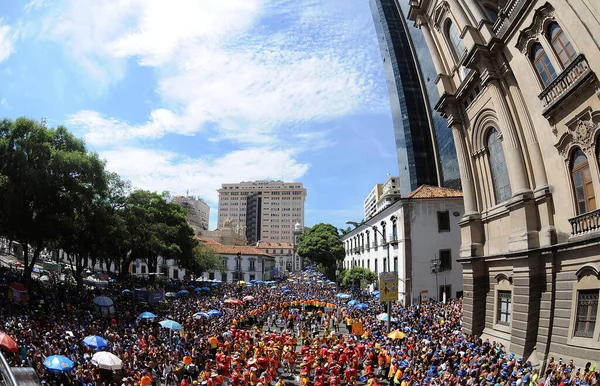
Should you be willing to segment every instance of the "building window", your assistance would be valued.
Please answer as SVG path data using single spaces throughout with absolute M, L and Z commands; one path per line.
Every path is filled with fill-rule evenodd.
M 564 67 L 566 67 L 575 59 L 576 53 L 570 41 L 567 37 L 562 29 L 558 24 L 554 22 L 549 26 L 548 31 L 548 37 L 556 54 Z
M 142 274 L 146 274 L 146 267 L 145 265 L 141 265 L 141 272 Z
M 595 202 L 595 196 L 593 184 L 589 167 L 589 164 L 585 155 L 581 150 L 577 149 L 572 156 L 572 162 L 571 171 L 573 184 L 574 188 L 578 214 L 583 214 L 596 209 Z
M 487 140 L 487 147 L 489 158 L 489 163 L 494 191 L 496 205 L 509 199 L 512 195 L 508 173 L 502 147 L 502 143 L 495 128 L 491 128 Z
M 452 267 L 451 250 L 441 250 L 439 251 L 440 263 L 440 271 L 452 270 Z
M 387 240 L 386 231 L 386 224 L 384 223 L 381 224 L 382 228 L 382 242 L 385 244 Z
M 377 273 L 378 273 L 378 260 L 376 259 L 374 259 L 374 272 Z
M 253 260 L 252 259 L 249 263 L 249 271 L 255 271 L 255 261 Z
M 398 258 L 396 257 L 394 257 L 394 265 L 393 269 L 394 267 L 394 272 L 398 272 Z
M 458 30 L 451 20 L 448 20 L 446 27 L 446 36 L 458 63 L 465 53 L 466 52 L 463 41 Z
M 533 45 L 531 52 L 531 60 L 535 68 L 540 79 L 546 88 L 557 76 L 548 56 L 542 46 L 538 43 Z
M 215 278 L 215 273 L 213 272 L 209 272 L 208 278 L 210 279 L 208 280 L 214 280 Z
M 396 219 L 393 219 L 392 222 L 392 240 L 394 241 L 398 240 L 397 231 L 397 224 Z
M 582 290 L 577 292 L 577 311 L 575 329 L 575 336 L 589 338 L 593 337 L 596 321 L 598 306 L 599 294 L 599 290 Z
M 450 219 L 449 212 L 447 211 L 439 211 L 438 213 L 437 211 L 438 219 L 438 232 L 449 232 L 450 230 Z
M 370 240 L 370 234 L 371 233 L 367 232 L 367 250 L 369 250 L 371 245 Z
M 242 267 L 241 269 L 241 260 L 236 260 L 236 271 L 241 271 Z
M 138 273 L 135 271 L 137 271 L 136 267 L 137 268 L 135 263 L 132 263 L 131 266 L 131 272 L 134 273 Z
M 173 271 L 173 279 L 179 279 L 179 270 L 175 269 Z
M 497 316 L 498 320 L 497 321 L 499 324 L 508 325 L 510 324 L 511 308 L 511 291 L 498 291 L 498 312 Z
M 249 280 L 251 281 L 255 280 L 255 275 L 251 274 L 250 276 L 249 274 Z

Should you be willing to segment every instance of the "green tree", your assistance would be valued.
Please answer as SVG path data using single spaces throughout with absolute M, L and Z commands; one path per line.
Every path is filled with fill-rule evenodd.
M 132 262 L 138 259 L 146 262 L 150 273 L 156 272 L 159 256 L 165 259 L 174 259 L 182 266 L 186 266 L 193 257 L 193 250 L 197 245 L 192 228 L 188 225 L 185 211 L 180 205 L 166 201 L 166 195 L 142 190 L 136 190 L 128 197 L 126 220 L 129 233 L 130 252 L 123 262 L 123 268 L 127 267 Z
M 328 278 L 335 281 L 335 274 L 336 268 L 340 265 L 345 256 L 345 250 L 337 228 L 330 224 L 321 223 L 314 226 L 301 235 L 297 249 L 298 254 L 321 266 Z
M 201 276 L 205 272 L 212 271 L 216 271 L 220 272 L 226 270 L 223 261 L 223 257 L 219 254 L 209 245 L 200 244 L 195 247 L 193 251 L 193 258 L 191 259 L 189 264 L 186 264 L 185 268 L 189 269 L 193 272 L 195 276 Z
M 355 285 L 359 285 L 363 279 L 368 284 L 373 284 L 377 279 L 377 274 L 369 269 L 357 266 L 353 267 L 354 268 L 344 270 L 340 275 L 341 279 L 341 285 L 345 287 L 349 287 Z
M 88 152 L 83 142 L 75 137 L 65 128 L 61 126 L 55 129 L 49 129 L 31 119 L 19 118 L 15 121 L 3 120 L 0 124 L 0 214 L 0 233 L 10 240 L 18 241 L 23 248 L 25 285 L 29 285 L 32 270 L 42 251 L 46 246 L 55 245 L 60 238 L 70 227 L 69 221 L 73 219 L 73 212 L 80 210 L 79 206 L 93 195 L 98 186 L 102 185 L 104 165 L 96 154 Z

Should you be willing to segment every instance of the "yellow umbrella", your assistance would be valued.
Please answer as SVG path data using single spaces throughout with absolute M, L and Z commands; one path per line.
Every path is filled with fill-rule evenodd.
M 388 334 L 388 337 L 395 340 L 398 339 L 404 339 L 406 336 L 404 332 L 397 330 L 395 330 Z
M 246 282 L 244 281 L 239 281 L 238 284 L 238 286 L 246 286 Z

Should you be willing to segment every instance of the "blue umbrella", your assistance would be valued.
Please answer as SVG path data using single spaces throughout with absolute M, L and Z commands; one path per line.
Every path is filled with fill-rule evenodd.
M 165 320 L 158 323 L 165 328 L 173 330 L 181 330 L 183 329 L 182 325 L 175 321 L 171 320 Z
M 63 372 L 72 370 L 75 364 L 68 358 L 64 356 L 60 355 L 53 355 L 48 357 L 44 360 L 43 365 L 49 370 L 53 372 L 59 373 L 63 373 Z
M 369 307 L 365 304 L 363 303 L 359 303 L 354 305 L 354 308 L 359 309 L 365 309 Z
M 292 293 L 292 291 L 288 289 L 287 289 L 282 292 L 285 293 L 283 294 Z
M 176 293 L 179 295 L 185 295 L 189 294 L 189 291 L 183 289 L 179 291 Z
M 380 291 L 379 290 L 375 290 L 371 292 L 371 295 L 376 296 L 380 294 Z
M 252 287 L 255 285 L 252 283 L 248 283 L 247 282 L 246 287 Z
M 284 286 L 280 288 L 283 290 L 287 290 L 290 288 L 288 286 Z
M 208 287 L 201 287 L 200 290 L 205 291 L 209 291 L 212 290 Z
M 83 344 L 88 347 L 98 350 L 108 349 L 109 348 L 109 344 L 107 340 L 99 336 L 91 335 L 93 336 L 88 336 L 83 340 Z
M 219 310 L 213 309 L 214 310 L 209 310 L 207 313 L 208 315 L 212 317 L 213 316 L 221 316 L 222 314 Z
M 150 312 L 143 312 L 137 317 L 140 319 L 152 319 L 156 318 L 156 315 Z
M 194 314 L 194 317 L 198 318 L 199 317 L 207 318 L 211 317 L 205 312 L 198 312 Z
M 348 299 L 352 298 L 352 296 L 348 294 L 340 293 L 339 293 L 335 295 L 337 296 L 335 297 L 342 299 Z
M 201 292 L 204 290 L 201 288 L 196 288 L 195 287 L 194 292 Z
M 356 305 L 359 302 L 356 300 L 352 300 L 348 302 L 347 305 L 352 306 Z
M 210 285 L 214 287 L 215 286 L 217 286 L 221 284 L 218 282 L 214 282 Z
M 121 292 L 123 294 L 132 294 L 133 292 L 132 290 L 126 289 Z

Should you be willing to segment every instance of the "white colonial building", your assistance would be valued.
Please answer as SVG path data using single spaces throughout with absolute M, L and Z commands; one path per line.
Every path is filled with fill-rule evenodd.
M 344 268 L 349 269 L 355 266 L 365 267 L 378 274 L 387 271 L 397 271 L 399 280 L 399 300 L 406 304 L 432 299 L 443 300 L 443 292 L 449 298 L 462 297 L 462 267 L 457 261 L 461 241 L 459 221 L 464 213 L 462 192 L 446 188 L 423 185 L 417 189 L 360 224 L 357 228 L 342 237 L 346 252 Z
M 222 256 L 225 270 L 220 272 L 211 271 L 203 274 L 203 278 L 207 280 L 215 280 L 225 282 L 247 281 L 260 280 L 268 281 L 274 279 L 275 258 L 262 250 L 251 246 L 245 246 L 223 245 L 211 239 L 200 239 L 202 243 L 209 246 Z

